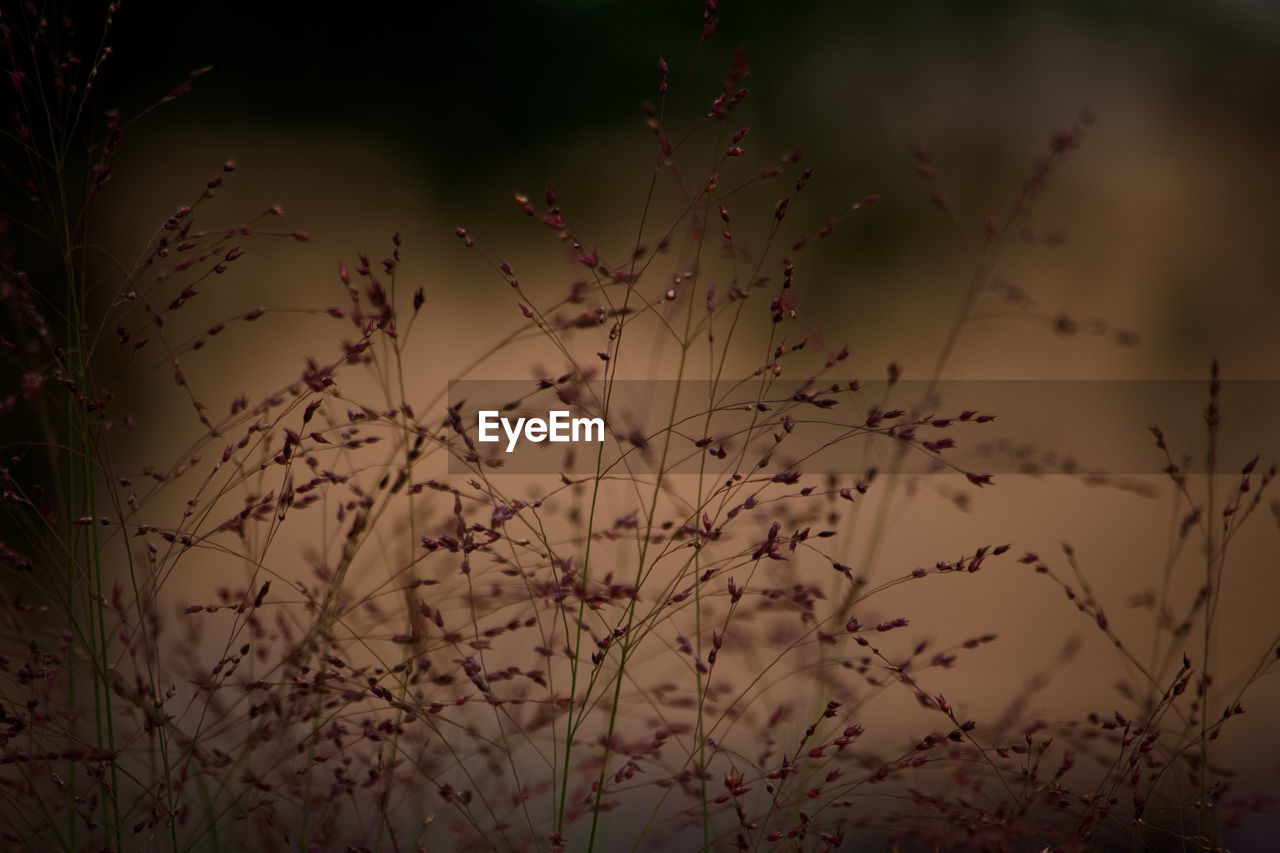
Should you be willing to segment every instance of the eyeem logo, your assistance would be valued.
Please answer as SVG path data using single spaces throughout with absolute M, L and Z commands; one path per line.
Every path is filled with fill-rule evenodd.
M 513 424 L 512 420 L 501 416 L 498 410 L 483 410 L 478 413 L 478 439 L 482 442 L 497 442 L 501 440 L 497 432 L 499 424 L 507 438 L 506 453 L 512 452 L 522 434 L 525 440 L 536 443 L 547 441 L 559 443 L 604 442 L 604 422 L 602 418 L 572 418 L 567 410 L 549 411 L 547 419 L 518 417 Z

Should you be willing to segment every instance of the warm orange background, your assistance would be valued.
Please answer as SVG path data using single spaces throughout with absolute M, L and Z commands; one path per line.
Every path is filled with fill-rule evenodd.
M 232 271 L 200 294 L 194 326 L 252 307 L 345 305 L 336 263 L 387 255 L 392 232 L 404 234 L 403 282 L 426 287 L 427 309 L 410 343 L 409 397 L 428 402 L 493 342 L 526 323 L 508 286 L 452 235 L 464 224 L 493 258 L 512 261 L 532 300 L 557 300 L 580 274 L 552 234 L 514 209 L 510 194 L 555 184 L 567 217 L 616 264 L 632 245 L 655 151 L 638 106 L 655 95 L 659 52 L 672 64 L 673 126 L 688 127 L 715 94 L 733 45 L 746 44 L 751 94 L 728 124 L 752 126 L 738 174 L 745 177 L 800 141 L 816 176 L 786 222 L 794 238 L 868 192 L 883 196 L 800 256 L 797 319 L 786 334 L 852 350 L 842 377 L 879 377 L 893 360 L 912 378 L 927 378 L 968 283 L 986 215 L 1003 216 L 1051 133 L 1088 107 L 1099 120 L 1035 209 L 1034 224 L 1066 235 L 1061 247 L 1011 245 L 996 272 L 1031 295 L 1040 309 L 1137 332 L 1136 348 L 1086 334 L 1055 336 L 1048 323 L 1016 318 L 983 320 L 966 331 L 944 372 L 947 378 L 1205 378 L 1215 356 L 1228 378 L 1276 378 L 1280 348 L 1278 115 L 1280 21 L 1263 2 L 1154 13 L 1009 9 L 1005 14 L 872 17 L 833 5 L 726 11 L 723 29 L 686 74 L 698 24 L 687 10 L 645 6 L 649 31 L 634 34 L 632 11 L 543 9 L 545 31 L 566 39 L 527 44 L 458 27 L 451 32 L 471 59 L 453 77 L 446 67 L 412 90 L 388 74 L 385 89 L 359 87 L 378 78 L 378 57 L 343 89 L 334 71 L 317 79 L 336 88 L 272 114 L 308 82 L 288 74 L 288 51 L 303 69 L 352 60 L 307 42 L 272 58 L 243 54 L 230 34 L 225 65 L 208 78 L 215 104 L 244 103 L 227 111 L 201 106 L 203 78 L 189 99 L 148 119 L 123 149 L 100 242 L 124 258 L 229 157 L 239 165 L 204 221 L 232 224 L 277 201 L 287 209 L 286 227 L 309 231 L 311 244 L 253 239 Z M 884 579 L 994 543 L 1037 552 L 1065 573 L 1059 542 L 1069 541 L 1119 633 L 1140 654 L 1149 650 L 1152 616 L 1126 602 L 1157 585 L 1179 510 L 1166 478 L 1144 477 L 1155 498 L 1066 479 L 1008 476 L 957 511 L 948 497 L 966 484 L 938 477 L 898 491 L 883 542 L 868 565 L 862 526 L 843 539 L 846 559 Z M 1031 673 L 1047 668 L 1054 677 L 1026 713 L 1063 718 L 1125 706 L 1112 685 L 1126 670 L 1103 636 L 1046 580 L 1005 558 L 977 575 L 900 588 L 876 599 L 872 614 L 910 616 L 917 633 L 947 642 L 992 631 L 1002 638 L 930 683 L 978 720 L 998 715 Z M 183 360 L 189 385 L 218 412 L 239 392 L 254 396 L 297 379 L 309 352 L 331 357 L 343 326 L 318 318 L 268 317 Z M 1219 690 L 1227 693 L 1276 635 L 1276 516 L 1264 505 L 1235 547 L 1220 605 Z M 1242 703 L 1250 713 L 1221 740 L 1219 759 L 1238 768 L 1251 785 L 1275 792 L 1277 767 L 1268 749 L 1278 693 L 1273 675 Z M 138 464 L 172 459 L 191 420 L 142 408 L 133 453 Z M 638 377 L 674 376 L 676 349 L 651 322 L 637 325 L 621 373 Z M 564 360 L 536 339 L 486 361 L 473 376 L 519 380 L 535 365 L 561 372 Z M 910 146 L 928 144 L 961 229 L 952 229 L 911 169 Z M 780 184 L 736 203 L 735 232 L 758 246 Z M 739 335 L 744 366 L 753 365 L 768 327 L 765 300 Z M 1202 559 L 1190 547 L 1177 564 L 1176 592 L 1187 601 L 1202 578 Z M 693 175 L 715 147 L 713 126 L 686 150 Z M 666 183 L 649 222 L 670 222 L 680 207 Z M 272 547 L 283 564 L 310 534 L 299 528 Z M 139 405 L 168 406 L 164 381 L 147 381 Z M 1054 656 L 1070 636 L 1084 643 L 1078 658 L 1058 669 Z M 202 600 L 201 579 L 172 587 L 175 599 Z M 583 80 L 558 70 L 558 56 L 584 50 L 590 37 L 590 59 L 564 60 Z M 1256 449 L 1229 447 L 1221 456 L 1237 469 Z M 1201 435 L 1171 436 L 1181 449 L 1201 455 Z M 579 339 L 583 359 L 604 346 L 590 332 Z M 880 510 L 873 492 L 861 518 Z M 461 111 L 459 90 L 478 105 Z M 428 54 L 441 36 L 423 36 Z

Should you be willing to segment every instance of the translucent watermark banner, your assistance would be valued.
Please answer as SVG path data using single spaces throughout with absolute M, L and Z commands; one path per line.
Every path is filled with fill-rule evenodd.
M 646 475 L 657 473 L 774 478 L 784 483 L 809 474 L 865 475 L 870 472 L 911 474 L 952 473 L 978 478 L 1006 474 L 1067 474 L 1087 477 L 1158 474 L 1175 464 L 1186 474 L 1205 474 L 1211 420 L 1215 436 L 1217 473 L 1237 473 L 1255 455 L 1269 461 L 1280 457 L 1280 380 L 1223 380 L 1212 402 L 1207 380 L 1007 380 L 799 382 L 755 377 L 742 380 L 581 380 L 564 376 L 558 380 L 459 380 L 449 383 L 449 416 L 445 431 L 452 473 L 482 470 L 487 474 Z M 1152 426 L 1162 433 L 1167 451 L 1160 447 Z

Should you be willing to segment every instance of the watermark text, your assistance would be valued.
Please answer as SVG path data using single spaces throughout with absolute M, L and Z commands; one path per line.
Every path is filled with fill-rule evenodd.
M 478 439 L 482 442 L 497 442 L 502 439 L 498 432 L 499 426 L 507 438 L 506 453 L 512 453 L 521 437 L 533 443 L 548 441 L 555 443 L 604 442 L 604 422 L 602 418 L 573 418 L 567 410 L 554 410 L 549 412 L 546 419 L 535 417 L 521 417 L 513 419 L 502 417 L 498 410 L 483 410 L 478 412 Z

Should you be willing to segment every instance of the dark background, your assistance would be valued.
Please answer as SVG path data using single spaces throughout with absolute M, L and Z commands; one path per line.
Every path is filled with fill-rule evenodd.
M 698 47 L 702 8 L 697 2 L 595 3 L 380 4 L 320 13 L 302 4 L 125 4 L 117 15 L 101 103 L 137 113 L 203 65 L 214 65 L 188 96 L 148 116 L 122 144 L 122 170 L 134 161 L 149 184 L 183 181 L 183 152 L 202 142 L 246 167 L 271 165 L 245 148 L 255 137 L 290 136 L 298 160 L 314 149 L 328 159 L 302 184 L 326 188 L 336 211 L 375 161 L 394 172 L 401 187 L 425 199 L 443 220 L 421 228 L 433 258 L 446 252 L 453 225 L 508 215 L 511 191 L 535 192 L 554 181 L 581 216 L 635 221 L 638 190 L 652 161 L 652 137 L 640 127 L 641 103 L 656 98 L 658 55 L 671 64 L 673 128 L 702 115 L 739 45 L 746 49 L 750 95 L 731 122 L 752 125 L 750 154 L 763 160 L 802 142 L 818 177 L 809 190 L 814 222 L 867 192 L 880 192 L 882 202 L 814 265 L 813 288 L 866 319 L 859 336 L 902 325 L 901 295 L 919 296 L 950 317 L 987 214 L 1004 215 L 1027 169 L 1054 131 L 1092 109 L 1099 124 L 1044 204 L 1044 226 L 1067 232 L 1071 250 L 1050 260 L 1064 283 L 1044 305 L 1094 313 L 1140 333 L 1147 344 L 1130 375 L 1200 377 L 1214 355 L 1236 374 L 1269 379 L 1280 353 L 1260 323 L 1274 311 L 1280 188 L 1280 13 L 1272 3 L 1242 1 L 1230 3 L 924 3 L 905 7 L 833 2 L 721 4 L 717 36 Z M 928 144 L 965 231 L 958 240 L 928 201 L 927 187 L 912 172 L 909 150 L 917 142 Z M 347 208 L 348 233 L 335 226 L 329 255 L 351 252 L 364 217 Z M 1085 349 L 1060 353 L 1081 377 L 1111 371 Z M 279 199 L 320 239 L 319 216 L 292 196 Z M 197 176 L 220 162 L 207 157 Z M 921 353 L 916 371 L 933 363 Z

